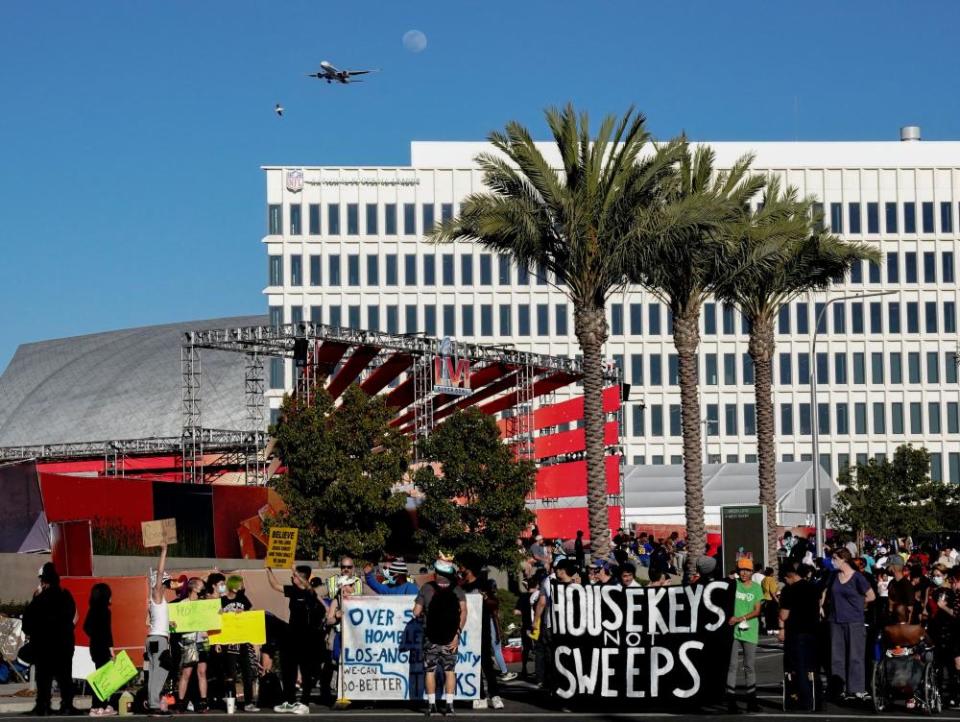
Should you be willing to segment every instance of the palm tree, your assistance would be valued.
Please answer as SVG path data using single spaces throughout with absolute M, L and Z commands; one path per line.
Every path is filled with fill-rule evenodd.
M 822 229 L 822 219 L 811 217 L 813 199 L 799 199 L 798 190 L 792 186 L 783 189 L 778 177 L 770 177 L 760 206 L 755 210 L 745 209 L 738 221 L 727 228 L 737 248 L 738 264 L 744 271 L 729 278 L 717 290 L 718 299 L 734 304 L 750 322 L 749 353 L 753 362 L 757 432 L 759 502 L 767 508 L 767 534 L 768 560 L 775 565 L 777 557 L 776 485 L 774 408 L 772 398 L 772 360 L 775 346 L 774 322 L 781 306 L 809 291 L 821 291 L 842 280 L 853 264 L 865 260 L 879 263 L 881 254 L 869 245 L 846 242 Z M 812 409 L 814 423 L 818 423 L 815 409 Z
M 702 304 L 725 279 L 737 276 L 739 269 L 733 265 L 735 247 L 724 229 L 765 185 L 764 177 L 750 173 L 751 155 L 738 159 L 728 171 L 715 171 L 715 154 L 711 148 L 702 145 L 692 151 L 686 140 L 681 140 L 680 160 L 674 170 L 673 180 L 659 213 L 643 218 L 649 224 L 638 232 L 649 241 L 637 245 L 631 277 L 667 305 L 673 315 L 673 337 L 678 357 L 684 468 L 685 512 L 688 541 L 688 566 L 692 569 L 705 550 L 705 537 L 700 408 L 698 385 L 699 318 Z
M 594 554 L 607 555 L 610 542 L 604 458 L 602 398 L 602 350 L 609 333 L 605 312 L 607 299 L 625 284 L 639 219 L 659 202 L 663 180 L 669 176 L 677 147 L 673 144 L 639 158 L 650 139 L 644 116 L 629 109 L 622 118 L 605 117 L 595 139 L 591 138 L 588 115 L 578 116 L 570 104 L 563 109 L 550 108 L 544 113 L 558 151 L 561 168 L 555 169 L 534 143 L 526 127 L 510 121 L 503 132 L 493 132 L 488 138 L 499 154 L 483 153 L 476 158 L 488 191 L 469 195 L 457 217 L 446 222 L 431 236 L 434 241 L 472 240 L 493 251 L 510 255 L 519 267 L 544 267 L 555 275 L 556 283 L 571 301 L 574 313 L 574 331 L 583 354 L 585 423 L 589 527 Z

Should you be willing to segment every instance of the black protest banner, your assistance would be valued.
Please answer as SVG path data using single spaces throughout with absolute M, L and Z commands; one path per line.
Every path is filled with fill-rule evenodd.
M 559 698 L 645 700 L 652 706 L 682 702 L 694 705 L 712 704 L 722 700 L 733 632 L 728 622 L 733 606 L 733 581 L 718 581 L 701 585 L 626 588 L 553 583 L 551 587 L 550 642 L 553 665 L 553 686 Z

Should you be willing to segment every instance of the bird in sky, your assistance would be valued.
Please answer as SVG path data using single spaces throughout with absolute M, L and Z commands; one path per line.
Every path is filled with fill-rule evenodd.
M 275 113 L 276 113 L 278 117 L 283 117 L 284 109 L 278 102 L 275 106 Z

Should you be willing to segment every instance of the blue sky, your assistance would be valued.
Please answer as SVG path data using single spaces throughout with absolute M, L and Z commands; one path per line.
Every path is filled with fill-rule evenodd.
M 960 2 L 943 1 L 711 2 L 427 0 L 379 2 L 207 0 L 200 2 L 5 0 L 0 6 L 0 226 L 2 250 L 0 369 L 4 368 L 19 343 L 123 327 L 263 311 L 266 263 L 260 239 L 265 227 L 263 164 L 400 164 L 408 162 L 410 139 L 478 139 L 516 118 L 543 137 L 542 107 L 571 101 L 597 116 L 636 104 L 659 137 L 685 130 L 697 140 L 895 139 L 900 125 L 920 124 L 926 139 L 960 139 L 960 102 L 955 34 L 960 22 Z M 342 66 L 383 68 L 364 85 L 337 87 L 303 77 L 324 58 Z M 400 38 L 410 28 L 425 32 L 429 46 L 418 55 L 404 50 Z M 273 115 L 275 101 L 288 109 L 283 120 Z

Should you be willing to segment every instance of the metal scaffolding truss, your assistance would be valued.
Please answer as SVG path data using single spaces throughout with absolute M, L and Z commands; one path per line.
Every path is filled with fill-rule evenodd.
M 28 459 L 70 459 L 103 458 L 109 468 L 123 471 L 123 459 L 128 456 L 171 455 L 180 455 L 184 445 L 183 437 L 152 437 L 123 440 L 105 440 L 51 444 L 0 447 L 0 461 L 10 461 Z M 197 434 L 198 441 L 206 452 L 213 453 L 228 452 L 254 444 L 264 445 L 265 441 L 265 431 L 259 431 L 204 429 L 200 428 Z
M 202 478 L 203 451 L 202 426 L 201 394 L 202 366 L 200 349 L 192 342 L 193 333 L 187 333 L 187 342 L 181 346 L 182 399 L 183 427 L 183 440 L 182 469 L 183 479 L 195 483 Z
M 247 417 L 247 429 L 250 433 L 250 442 L 245 449 L 245 480 L 248 485 L 262 484 L 265 480 L 266 470 L 266 460 L 264 456 L 264 412 L 265 402 L 264 361 L 262 356 L 256 352 L 245 354 L 245 393 Z
M 522 459 L 534 460 L 534 386 L 536 379 L 536 368 L 530 364 L 523 364 L 518 369 L 517 373 L 515 427 L 517 449 L 518 457 Z
M 414 460 L 417 461 L 419 456 L 418 443 L 429 434 L 434 425 L 433 378 L 433 366 L 432 357 L 424 356 L 415 361 L 412 370 L 414 389 L 413 413 L 414 417 Z
M 417 335 L 401 335 L 331 326 L 309 322 L 289 324 L 202 330 L 188 333 L 186 344 L 198 348 L 240 352 L 257 351 L 266 356 L 293 357 L 294 344 L 297 339 L 343 343 L 348 346 L 370 346 L 389 351 L 400 351 L 416 356 L 432 356 L 440 353 L 441 340 Z M 458 354 L 474 363 L 495 362 L 519 366 L 528 364 L 543 371 L 565 372 L 578 377 L 582 375 L 582 361 L 578 359 L 520 351 L 513 348 L 457 341 Z

